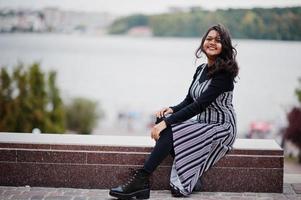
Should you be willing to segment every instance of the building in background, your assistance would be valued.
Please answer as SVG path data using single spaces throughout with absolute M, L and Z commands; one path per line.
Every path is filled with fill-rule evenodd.
M 113 16 L 107 13 L 87 12 L 68 11 L 64 11 L 54 7 L 38 10 L 26 10 L 0 9 L 0 32 L 4 33 L 19 32 L 45 32 L 68 33 L 72 33 L 76 32 L 85 33 L 104 33 L 106 28 L 113 22 L 114 18 Z

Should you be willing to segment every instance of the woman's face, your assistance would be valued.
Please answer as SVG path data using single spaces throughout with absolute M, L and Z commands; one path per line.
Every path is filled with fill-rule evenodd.
M 211 59 L 214 59 L 221 53 L 222 49 L 221 39 L 219 33 L 216 31 L 215 30 L 211 30 L 208 34 L 206 38 L 205 39 L 203 46 L 203 50 L 207 57 Z

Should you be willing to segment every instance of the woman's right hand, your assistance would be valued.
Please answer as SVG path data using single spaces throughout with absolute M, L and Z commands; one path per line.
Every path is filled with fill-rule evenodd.
M 156 112 L 156 117 L 161 118 L 168 114 L 174 113 L 172 112 L 174 111 L 170 108 L 164 107 L 166 108 L 162 108 L 160 111 Z

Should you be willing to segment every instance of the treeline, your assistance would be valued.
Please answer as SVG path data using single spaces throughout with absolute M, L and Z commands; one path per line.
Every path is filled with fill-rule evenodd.
M 19 64 L 13 68 L 2 67 L 0 70 L 0 132 L 24 132 L 29 133 L 36 129 L 43 133 L 63 133 L 67 130 L 82 134 L 89 134 L 96 125 L 98 118 L 103 116 L 102 110 L 97 110 L 97 103 L 87 99 L 81 98 L 76 98 L 65 105 L 60 95 L 60 91 L 56 84 L 56 72 L 51 71 L 47 74 L 42 71 L 39 63 L 34 63 L 29 66 L 24 66 L 23 64 Z
M 234 38 L 262 39 L 283 40 L 301 40 L 301 7 L 293 7 L 289 8 L 273 8 L 267 9 L 263 8 L 245 9 L 234 9 L 210 11 L 199 9 L 194 9 L 188 12 L 180 12 L 155 15 L 133 15 L 117 19 L 111 26 L 109 30 L 109 34 L 125 34 L 132 28 L 138 26 L 148 26 L 152 31 L 154 36 L 163 37 L 201 37 L 211 24 L 221 23 L 228 27 L 231 33 Z

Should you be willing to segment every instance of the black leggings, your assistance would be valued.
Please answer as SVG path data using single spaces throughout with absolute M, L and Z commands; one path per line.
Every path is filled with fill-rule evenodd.
M 173 140 L 171 127 L 166 127 L 160 134 L 160 136 L 155 145 L 150 155 L 144 164 L 144 170 L 151 174 L 170 153 L 173 158 L 174 158 L 175 155 L 173 145 Z M 164 119 L 160 118 L 157 118 L 156 124 L 162 121 Z

